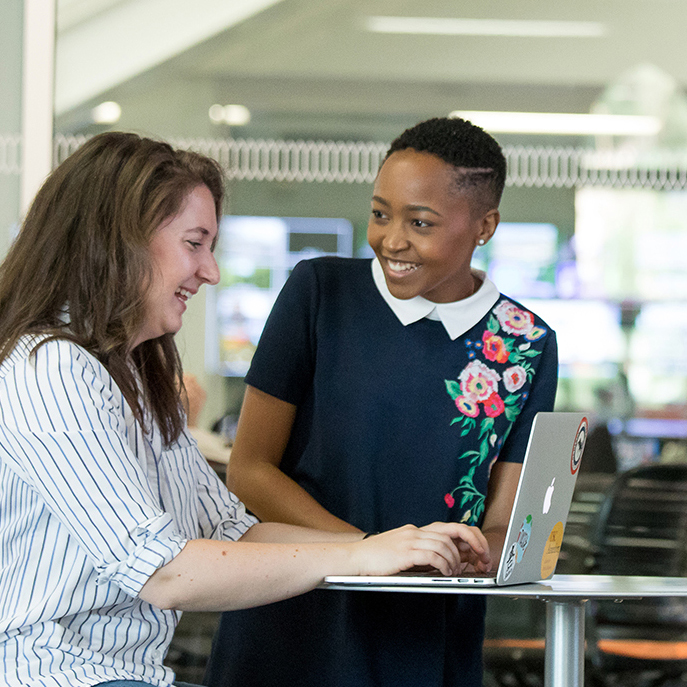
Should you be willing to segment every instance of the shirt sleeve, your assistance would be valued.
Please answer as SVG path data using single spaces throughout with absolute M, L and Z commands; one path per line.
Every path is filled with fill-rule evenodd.
M 246 383 L 281 400 L 297 405 L 301 403 L 311 385 L 314 372 L 316 349 L 316 317 L 319 287 L 313 261 L 307 260 L 298 263 L 281 291 L 269 316 L 253 357 L 251 366 L 245 378 Z
M 222 482 L 197 447 L 197 443 L 186 429 L 184 436 L 193 446 L 196 467 L 194 471 L 197 477 L 198 513 L 200 537 L 209 539 L 237 541 L 251 527 L 260 520 L 247 513 L 244 505 Z
M 537 369 L 529 391 L 527 400 L 506 439 L 498 459 L 503 462 L 523 462 L 532 424 L 537 413 L 542 412 L 553 411 L 558 379 L 558 360 L 556 336 L 554 330 L 549 330 Z
M 103 366 L 76 345 L 65 341 L 52 341 L 39 347 L 34 354 L 14 364 L 0 383 L 0 454 L 3 460 L 29 487 L 78 544 L 92 564 L 100 582 L 111 582 L 135 596 L 155 570 L 172 560 L 187 542 L 177 531 L 170 514 L 163 511 L 155 497 L 140 462 L 129 446 L 127 436 L 134 418 L 117 387 Z

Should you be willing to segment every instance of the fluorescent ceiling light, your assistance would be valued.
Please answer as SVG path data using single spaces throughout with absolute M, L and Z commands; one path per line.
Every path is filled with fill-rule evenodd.
M 589 114 L 473 111 L 454 111 L 448 116 L 463 118 L 493 133 L 580 135 L 648 136 L 657 134 L 661 128 L 660 118 L 649 116 Z
M 106 101 L 91 109 L 91 116 L 94 123 L 101 124 L 113 124 L 119 121 L 122 111 L 121 107 L 117 102 L 111 101 Z
M 483 36 L 536 37 L 603 37 L 606 33 L 606 28 L 604 24 L 597 22 L 570 21 L 522 20 L 477 19 L 378 16 L 368 16 L 364 22 L 368 31 L 383 33 Z
M 234 104 L 225 105 L 215 104 L 209 108 L 209 116 L 212 122 L 216 124 L 225 124 L 233 126 L 242 126 L 248 124 L 251 118 L 251 114 L 248 108 L 242 105 Z

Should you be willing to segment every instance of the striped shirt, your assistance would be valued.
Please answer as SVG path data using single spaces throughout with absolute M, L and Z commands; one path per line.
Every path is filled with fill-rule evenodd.
M 90 353 L 68 341 L 50 341 L 30 355 L 35 339 L 24 337 L 0 367 L 0 684 L 10 686 L 72 687 L 119 679 L 138 679 L 162 686 L 171 685 L 174 673 L 162 664 L 180 613 L 158 609 L 136 597 L 148 578 L 180 552 L 188 539 L 203 538 L 236 540 L 256 522 L 214 474 L 186 431 L 171 447 L 165 447 L 157 427 L 144 432 L 106 369 Z

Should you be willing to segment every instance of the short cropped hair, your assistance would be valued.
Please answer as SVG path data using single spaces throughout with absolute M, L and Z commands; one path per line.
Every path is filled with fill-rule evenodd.
M 506 159 L 498 143 L 481 128 L 464 119 L 456 118 L 433 118 L 422 122 L 406 130 L 393 141 L 386 155 L 385 160 L 395 152 L 407 149 L 433 154 L 456 169 L 457 190 L 471 192 L 480 210 L 487 211 L 498 207 L 505 184 L 506 174 Z

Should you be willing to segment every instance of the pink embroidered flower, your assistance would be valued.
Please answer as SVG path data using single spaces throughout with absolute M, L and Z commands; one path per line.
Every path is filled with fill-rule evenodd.
M 448 507 L 451 508 L 455 505 L 455 500 L 453 496 L 449 493 L 445 494 L 444 499 Z
M 477 401 L 468 398 L 464 396 L 459 396 L 455 399 L 455 403 L 460 412 L 469 417 L 473 418 L 478 416 L 480 411 Z
M 536 341 L 540 339 L 545 335 L 547 330 L 545 328 L 537 326 L 533 326 L 531 330 L 524 337 L 529 341 Z
M 507 390 L 512 393 L 520 389 L 524 384 L 527 378 L 526 372 L 522 366 L 514 366 L 507 369 L 503 374 L 503 378 L 504 384 Z
M 498 391 L 498 383 L 501 378 L 499 374 L 477 359 L 469 363 L 462 371 L 459 376 L 461 390 L 465 396 L 472 400 L 480 401 L 484 401 Z
M 503 363 L 507 362 L 510 354 L 502 338 L 487 330 L 483 334 L 482 338 L 484 346 L 484 355 L 488 360 Z
M 486 415 L 493 418 L 498 416 L 503 412 L 505 407 L 502 399 L 497 393 L 493 393 L 484 403 L 484 407 Z
M 518 335 L 526 335 L 532 330 L 534 318 L 531 312 L 522 310 L 508 301 L 503 301 L 493 310 L 502 328 L 508 333 Z

